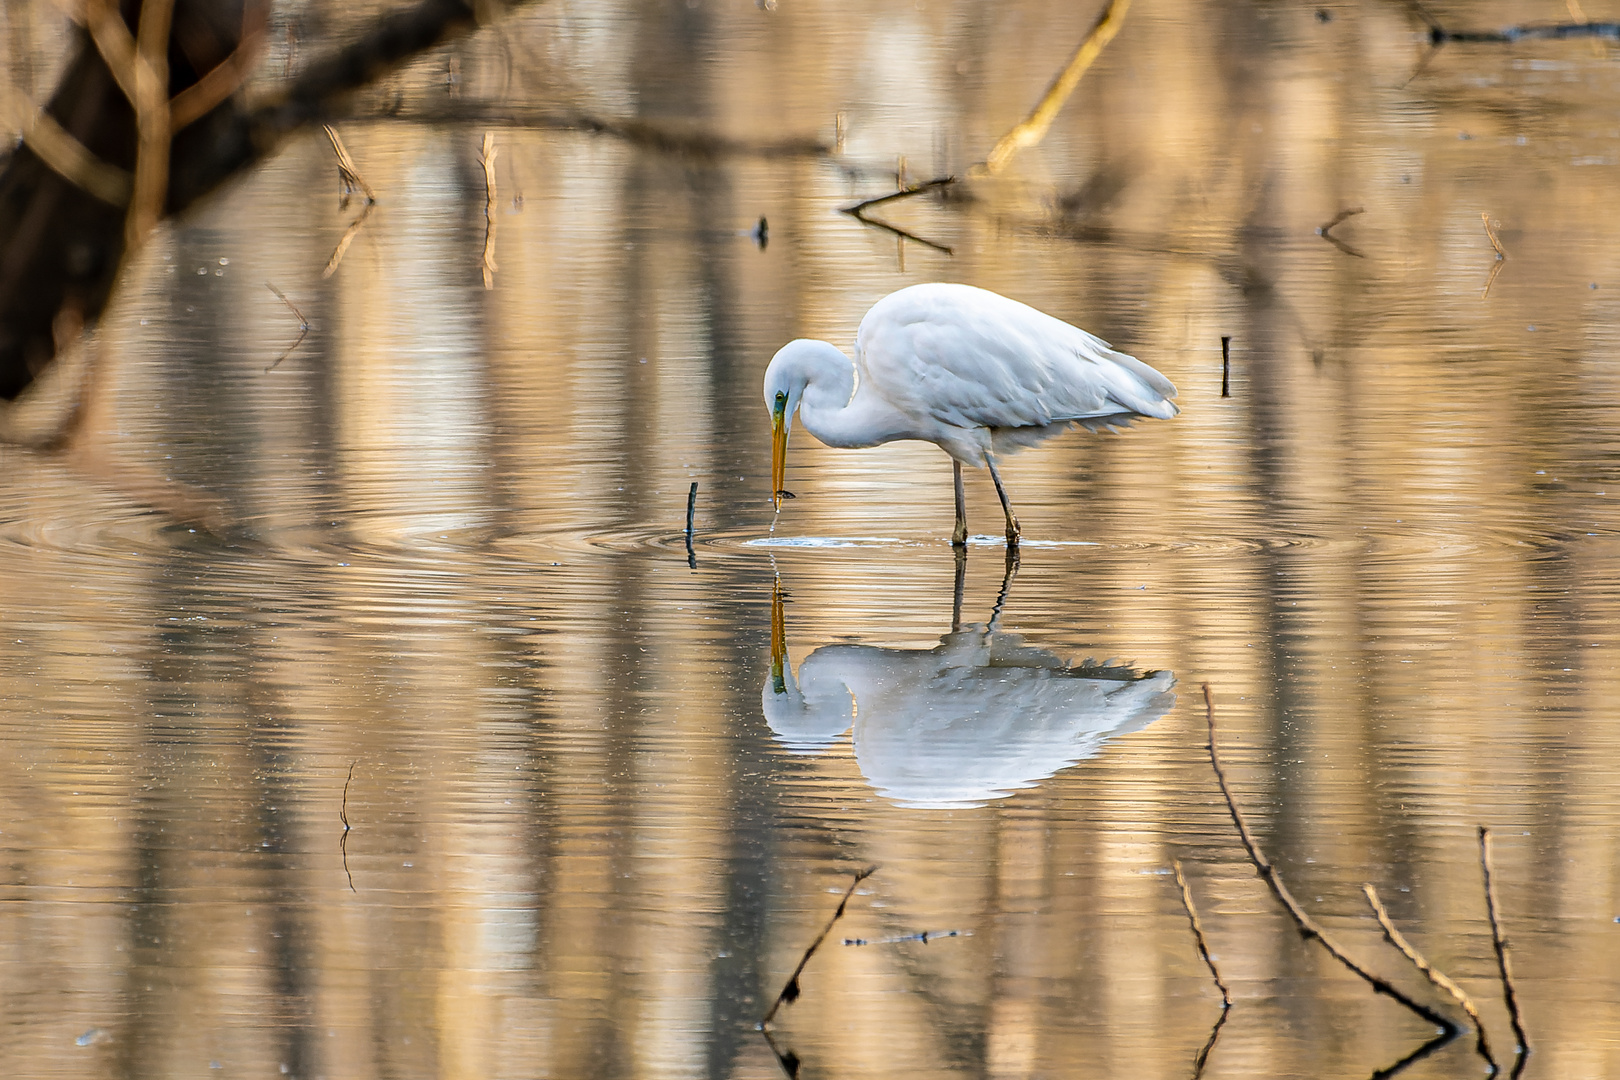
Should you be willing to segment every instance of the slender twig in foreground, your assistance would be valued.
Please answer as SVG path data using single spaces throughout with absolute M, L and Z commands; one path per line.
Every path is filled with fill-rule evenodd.
M 346 813 L 348 792 L 357 761 L 351 763 L 343 792 L 342 801 L 340 808 L 340 818 L 344 827 L 340 842 L 340 848 L 345 873 L 352 892 L 357 892 L 347 863 L 346 844 L 348 835 L 352 827 Z
M 999 172 L 1021 148 L 1038 144 L 1090 65 L 1118 32 L 1123 22 L 1130 0 L 1111 0 L 1068 62 L 1027 117 L 1012 128 L 995 144 L 986 161 L 986 170 L 992 174 Z
M 1173 861 L 1172 866 L 1175 879 L 1180 891 L 1180 895 L 1194 935 L 1198 951 L 1211 974 L 1213 981 L 1221 993 L 1223 1009 L 1230 1008 L 1232 1003 L 1229 990 L 1223 981 L 1209 950 L 1198 913 L 1189 887 L 1179 861 Z
M 873 865 L 857 872 L 832 916 L 804 953 L 789 979 L 760 1023 L 761 1028 L 767 1027 L 782 1005 L 796 1001 L 800 994 L 799 978 L 811 957 L 822 944 L 835 924 L 844 914 L 849 900 L 860 883 L 876 871 L 877 866 Z
M 1478 826 L 1480 857 L 1485 895 L 1494 948 L 1506 1003 L 1513 1031 L 1518 1044 L 1519 1061 L 1512 1074 L 1517 1077 L 1531 1049 L 1523 1024 L 1512 974 L 1507 941 L 1502 931 L 1493 875 L 1491 836 L 1488 826 Z
M 266 282 L 267 287 L 290 309 L 299 320 L 300 330 L 298 337 L 273 363 L 264 369 L 266 373 L 270 372 L 280 365 L 302 342 L 310 331 L 311 326 L 307 319 L 291 300 L 272 283 Z
M 1216 721 L 1211 688 L 1207 682 L 1203 686 L 1209 737 L 1208 750 L 1215 774 L 1241 840 L 1255 868 L 1294 923 L 1302 939 L 1316 941 L 1337 961 L 1368 984 L 1376 992 L 1389 996 L 1425 1020 L 1443 1029 L 1448 1037 L 1454 1037 L 1459 1029 L 1449 1018 L 1413 999 L 1392 984 L 1366 969 L 1348 956 L 1303 909 L 1285 886 L 1273 864 L 1268 861 L 1258 845 L 1231 791 L 1218 755 Z
M 1477 1007 L 1467 993 L 1456 983 L 1429 963 L 1408 941 L 1395 926 L 1372 884 L 1366 883 L 1363 887 L 1364 893 L 1388 941 L 1409 960 L 1434 985 L 1452 997 L 1469 1017 L 1475 1028 L 1477 1050 L 1489 1065 L 1492 1077 L 1499 1071 L 1499 1066 L 1491 1052 L 1484 1026 Z
M 693 481 L 689 488 L 686 512 L 685 543 L 689 568 L 696 569 L 696 557 L 693 545 L 695 506 L 698 487 L 698 481 Z

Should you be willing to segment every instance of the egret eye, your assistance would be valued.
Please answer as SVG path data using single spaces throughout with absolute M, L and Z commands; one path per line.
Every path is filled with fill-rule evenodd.
M 775 396 L 775 404 L 778 409 L 781 409 L 785 407 L 787 396 L 785 392 L 778 391 Z

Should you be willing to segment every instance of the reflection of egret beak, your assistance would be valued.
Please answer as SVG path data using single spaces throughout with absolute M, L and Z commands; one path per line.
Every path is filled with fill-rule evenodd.
M 773 583 L 771 614 L 771 648 L 772 652 L 771 673 L 773 691 L 778 694 L 786 693 L 784 667 L 786 659 L 785 632 L 782 594 L 779 582 Z
M 773 511 L 779 511 L 783 495 L 786 448 L 790 421 L 785 412 L 785 401 L 779 400 L 772 410 L 772 493 Z

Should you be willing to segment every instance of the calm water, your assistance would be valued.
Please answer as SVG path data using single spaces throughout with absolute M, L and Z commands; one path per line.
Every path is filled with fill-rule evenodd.
M 1478 999 L 1497 1050 L 1512 1053 L 1480 883 L 1475 826 L 1493 827 L 1499 890 L 1538 1078 L 1620 1074 L 1620 241 L 1613 206 L 1620 152 L 1615 48 L 1588 40 L 1447 46 L 1420 72 L 1426 32 L 1401 4 L 1253 5 L 1141 0 L 1044 142 L 994 181 L 970 170 L 1041 92 L 1095 16 L 1091 4 L 703 2 L 541 5 L 393 78 L 338 127 L 380 200 L 329 279 L 320 276 L 359 205 L 340 206 L 330 148 L 316 131 L 159 238 L 123 289 L 88 449 L 67 458 L 0 450 L 0 1054 L 25 1077 L 774 1077 L 785 1070 L 755 1027 L 859 869 L 875 865 L 772 1026 L 801 1077 L 1189 1077 L 1220 1011 L 1169 869 L 1180 860 L 1234 1002 L 1204 1076 L 1364 1076 L 1402 1061 L 1435 1032 L 1301 943 L 1253 872 L 1209 769 L 1200 684 L 1212 684 L 1233 786 L 1294 894 L 1353 953 L 1426 1001 L 1441 1001 L 1383 941 L 1360 892 L 1374 882 L 1406 936 Z M 890 289 L 928 279 L 974 282 L 1080 323 L 1170 375 L 1184 413 L 1119 436 L 1067 435 L 1005 466 L 1028 542 L 1010 581 L 997 538 L 973 543 L 957 583 L 948 461 L 929 445 L 832 452 L 795 436 L 784 512 L 772 520 L 762 367 L 781 342 L 802 334 L 849 344 L 862 311 Z M 279 7 L 264 77 L 272 82 L 346 29 L 320 4 Z M 56 15 L 6 13 L 13 84 L 48 85 Z M 694 155 L 558 125 L 580 112 L 729 140 Z M 949 253 L 835 212 L 894 184 L 958 175 L 952 198 L 899 201 L 873 214 Z M 1439 13 L 1462 30 L 1567 18 L 1563 5 L 1512 3 Z M 1409 1066 L 1407 1077 L 1484 1075 L 1467 1035 Z M 494 289 L 483 288 L 485 130 L 498 146 Z M 969 476 L 970 527 L 1000 532 L 994 491 Z M 690 484 L 697 482 L 695 568 L 681 538 Z M 824 140 L 828 153 L 753 153 L 795 139 Z M 1231 397 L 1221 397 L 1221 336 L 1231 336 Z M 1482 212 L 1508 254 L 1498 270 Z

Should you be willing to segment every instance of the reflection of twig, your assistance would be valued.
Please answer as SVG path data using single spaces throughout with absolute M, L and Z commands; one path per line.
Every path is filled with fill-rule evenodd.
M 921 193 L 954 184 L 957 178 L 953 176 L 946 176 L 911 185 L 902 186 L 900 190 L 882 196 L 866 199 L 847 207 L 840 208 L 841 212 L 860 217 L 862 211 L 873 206 L 914 196 Z
M 1478 827 L 1481 866 L 1491 932 L 1506 1004 L 1514 1034 L 1518 1044 L 1518 1060 L 1513 1071 L 1514 1078 L 1520 1074 L 1530 1053 L 1530 1045 L 1524 1029 L 1512 975 L 1508 951 L 1508 943 L 1503 935 L 1495 891 L 1491 853 L 1491 833 L 1484 825 Z
M 1333 219 L 1316 229 L 1316 234 L 1336 247 L 1343 252 L 1354 257 L 1365 258 L 1363 254 L 1345 242 L 1331 234 L 1332 229 L 1350 217 L 1365 213 L 1365 208 L 1359 206 L 1342 210 L 1335 215 Z
M 340 848 L 344 869 L 352 891 L 357 892 L 354 885 L 347 861 L 346 848 L 347 837 L 352 827 L 347 816 L 346 810 L 349 787 L 357 760 L 351 764 L 345 784 L 340 811 L 340 818 L 344 827 L 340 842 Z
M 481 159 L 486 181 L 486 233 L 482 264 L 483 281 L 486 290 L 494 288 L 494 275 L 498 268 L 495 260 L 496 210 L 497 191 L 494 164 L 497 153 L 492 132 L 486 132 L 483 137 Z
M 1212 1050 L 1225 1023 L 1232 1004 L 1229 990 L 1223 981 L 1209 951 L 1194 901 L 1179 861 L 1173 861 L 1172 866 L 1174 876 L 1180 891 L 1181 898 L 1193 932 L 1197 948 L 1222 996 L 1222 1011 L 1195 1061 L 1194 1080 L 1201 1076 L 1209 1055 Z
M 1442 1028 L 1448 1037 L 1454 1037 L 1459 1030 L 1452 1021 L 1438 1012 L 1414 1000 L 1392 984 L 1366 969 L 1349 957 L 1301 907 L 1283 883 L 1274 865 L 1267 860 L 1250 831 L 1248 824 L 1232 793 L 1219 758 L 1215 713 L 1211 688 L 1206 682 L 1203 686 L 1209 738 L 1208 749 L 1213 769 L 1240 838 L 1256 870 L 1295 925 L 1302 938 L 1317 941 L 1335 959 L 1379 993 L 1387 995 L 1427 1021 Z
M 772 1035 L 769 1028 L 761 1027 L 761 1032 L 770 1049 L 789 1080 L 798 1080 L 802 1064 L 801 1060 L 793 1050 L 779 1047 Z
M 995 144 L 986 161 L 986 170 L 992 174 L 998 173 L 1020 149 L 1037 144 L 1043 139 L 1053 120 L 1075 88 L 1083 74 L 1119 30 L 1131 0 L 1111 0 L 1068 62 L 1027 117 L 1011 129 Z
M 1498 1065 L 1491 1052 L 1486 1034 L 1477 1006 L 1463 989 L 1443 973 L 1434 968 L 1405 938 L 1395 926 L 1379 898 L 1374 886 L 1369 883 L 1363 885 L 1363 891 L 1388 941 L 1409 960 L 1435 986 L 1451 996 L 1469 1017 L 1476 1030 L 1476 1044 L 1478 1051 L 1488 1064 L 1493 1076 L 1498 1072 Z
M 0 117 L 7 126 L 18 131 L 23 142 L 51 169 L 90 195 L 116 208 L 123 208 L 129 204 L 132 181 L 131 173 L 105 161 L 94 154 L 47 112 L 38 108 L 17 91 L 0 88 Z
M 1447 1032 L 1441 1032 L 1394 1064 L 1370 1074 L 1369 1080 L 1388 1080 L 1429 1056 L 1456 1037 L 1455 1030 Z
M 800 994 L 799 977 L 812 956 L 824 941 L 837 921 L 844 915 L 848 901 L 860 883 L 877 870 L 875 865 L 857 872 L 832 916 L 819 934 L 805 951 L 789 979 L 760 1023 L 761 1028 L 767 1027 L 782 1005 L 796 1001 Z
M 863 224 L 889 233 L 905 240 L 910 240 L 948 255 L 955 255 L 951 247 L 932 241 L 878 219 L 873 219 L 857 212 L 850 215 Z
M 173 130 L 178 131 L 204 116 L 240 89 L 248 77 L 265 40 L 264 25 L 268 18 L 268 3 L 251 7 L 249 17 L 257 24 L 245 32 L 233 52 L 196 82 L 176 95 L 170 102 L 170 122 Z
M 273 363 L 264 369 L 266 373 L 273 370 L 293 352 L 302 342 L 310 331 L 311 326 L 307 319 L 288 297 L 272 283 L 266 282 L 267 287 L 290 309 L 299 320 L 300 330 L 298 337 Z
M 374 209 L 376 204 L 368 200 L 355 220 L 349 226 L 341 238 L 321 275 L 323 279 L 328 278 L 336 271 L 349 247 Z
M 343 184 L 342 202 L 345 206 L 349 197 L 356 189 L 362 192 L 368 205 L 376 203 L 376 194 L 359 172 L 356 164 L 348 152 L 335 128 L 330 125 L 323 125 L 323 129 L 328 136 L 336 156 L 341 180 Z
M 1180 891 L 1181 898 L 1193 932 L 1198 951 L 1209 970 L 1215 984 L 1221 993 L 1223 1009 L 1229 1008 L 1232 1004 L 1229 989 L 1224 983 L 1208 949 L 1198 913 L 1179 861 L 1173 861 L 1172 866 L 1175 879 Z

